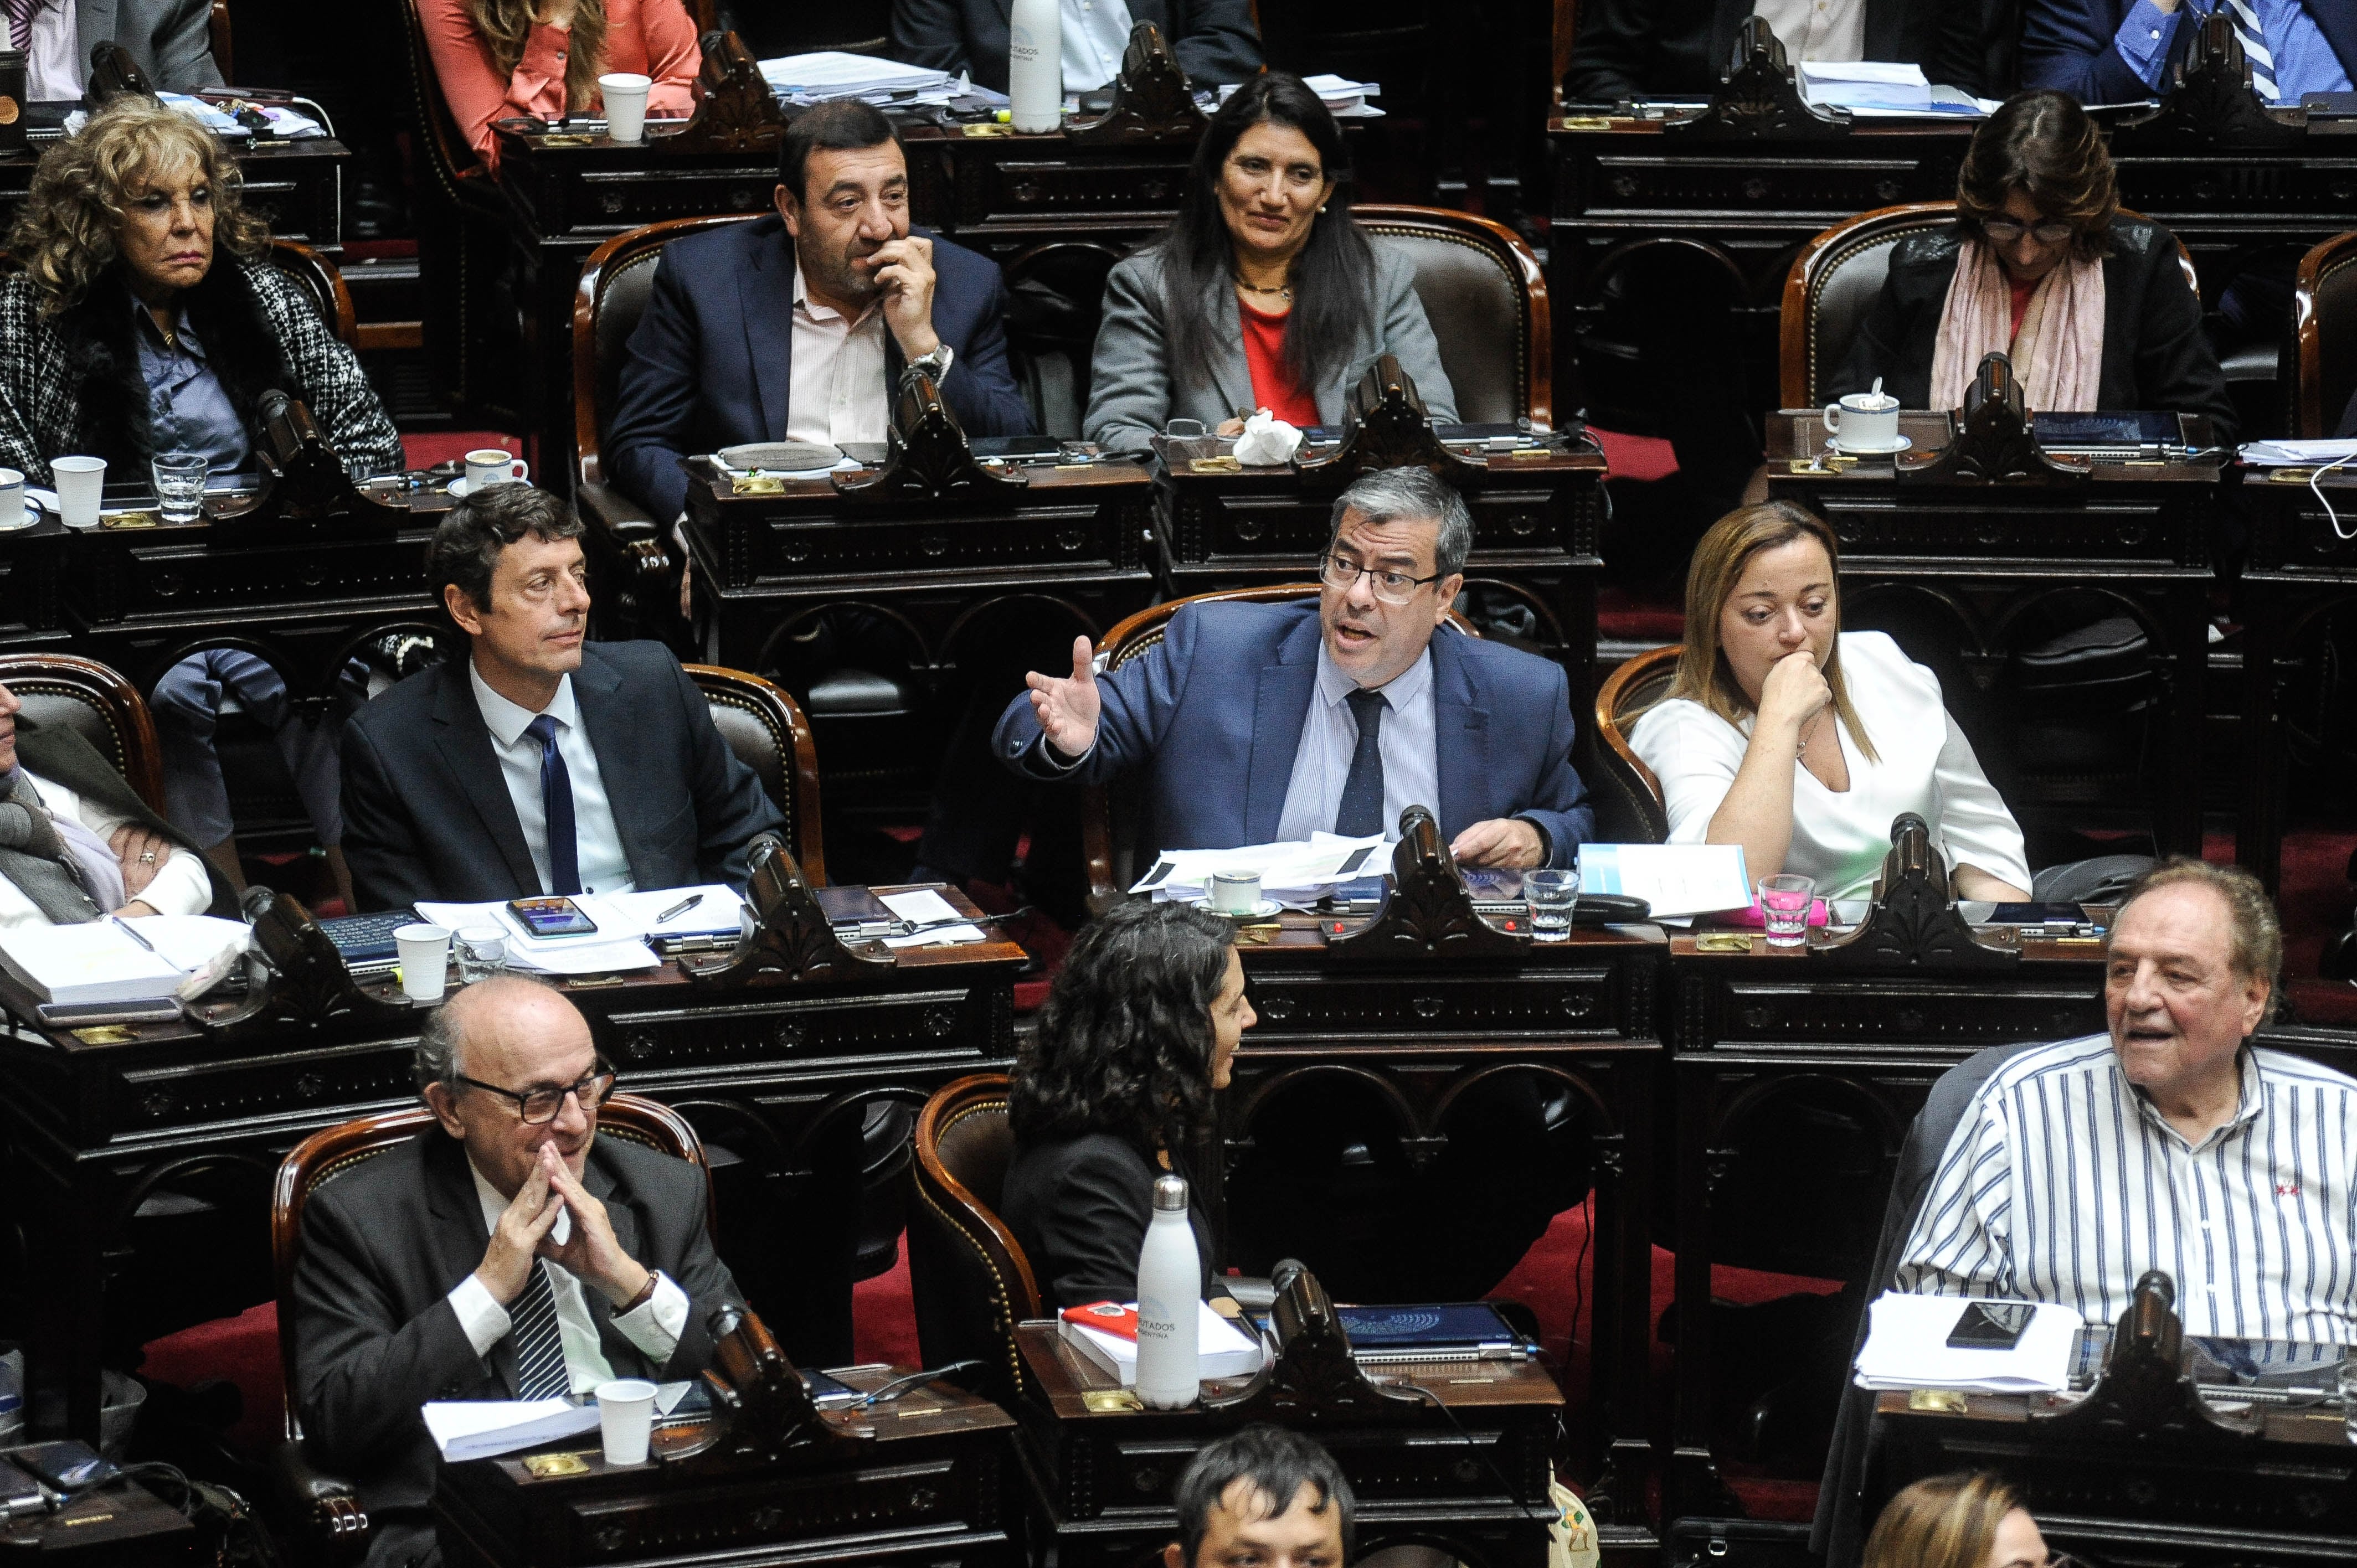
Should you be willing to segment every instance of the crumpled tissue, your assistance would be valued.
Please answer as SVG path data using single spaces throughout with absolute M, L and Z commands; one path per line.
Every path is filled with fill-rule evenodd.
M 1238 462 L 1245 467 L 1275 467 L 1289 462 L 1303 440 L 1301 430 L 1263 410 L 1256 411 L 1247 421 L 1232 453 Z

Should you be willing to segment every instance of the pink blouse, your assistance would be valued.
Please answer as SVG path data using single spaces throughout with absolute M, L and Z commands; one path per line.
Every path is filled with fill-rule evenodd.
M 500 119 L 519 114 L 551 121 L 565 111 L 565 79 L 569 28 L 535 25 L 515 70 L 502 82 L 470 17 L 466 0 L 420 0 L 420 14 L 438 81 L 450 112 L 474 150 L 495 171 L 498 156 L 493 124 Z M 606 72 L 636 72 L 653 79 L 647 112 L 649 118 L 686 116 L 694 112 L 693 82 L 701 66 L 700 41 L 682 0 L 607 0 Z

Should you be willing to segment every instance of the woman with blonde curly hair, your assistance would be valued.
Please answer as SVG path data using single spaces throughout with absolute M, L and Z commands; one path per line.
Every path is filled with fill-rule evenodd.
M 1864 1550 L 1863 1568 L 2072 1568 L 2072 1559 L 2050 1554 L 2039 1528 L 2011 1484 L 1991 1473 L 1967 1473 L 1932 1477 L 1914 1482 L 1893 1497 L 1878 1519 Z
M 694 110 L 693 82 L 701 67 L 700 41 L 682 0 L 418 0 L 420 19 L 445 102 L 470 145 L 490 167 L 497 168 L 496 121 L 516 115 L 545 120 L 602 113 L 599 75 L 634 72 L 652 79 L 646 113 L 650 118 L 685 117 Z
M 267 227 L 242 206 L 236 165 L 210 133 L 152 99 L 126 95 L 92 115 L 83 130 L 43 153 L 8 243 L 23 271 L 0 282 L 0 462 L 49 485 L 49 459 L 70 453 L 105 457 L 114 476 L 144 479 L 155 452 L 202 454 L 216 473 L 248 465 L 261 395 L 274 388 L 304 402 L 341 456 L 392 468 L 402 460 L 398 438 L 350 349 L 337 338 L 307 293 L 267 261 Z

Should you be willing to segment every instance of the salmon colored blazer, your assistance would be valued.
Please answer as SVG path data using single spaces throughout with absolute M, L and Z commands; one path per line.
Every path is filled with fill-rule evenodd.
M 442 93 L 464 136 L 488 166 L 497 169 L 497 147 L 492 126 L 500 119 L 519 114 L 552 121 L 566 111 L 565 79 L 569 29 L 536 25 L 528 37 L 525 50 L 512 72 L 502 81 L 463 0 L 419 0 L 419 13 Z M 702 63 L 698 36 L 682 0 L 606 0 L 607 28 L 605 72 L 639 72 L 653 79 L 647 113 L 651 118 L 687 116 L 694 109 L 693 83 Z M 573 105 L 575 113 L 594 113 L 597 105 Z

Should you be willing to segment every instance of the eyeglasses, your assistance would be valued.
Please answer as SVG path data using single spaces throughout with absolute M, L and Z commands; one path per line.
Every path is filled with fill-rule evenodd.
M 2057 221 L 2043 222 L 2032 227 L 2007 219 L 1984 220 L 1980 226 L 1989 240 L 2001 245 L 2017 242 L 2027 232 L 2043 245 L 2058 245 L 2072 238 L 2075 232 L 2073 226 L 2066 222 Z
M 600 1059 L 591 1073 L 572 1084 L 560 1088 L 540 1088 L 522 1092 L 459 1075 L 458 1082 L 500 1096 L 516 1103 L 522 1122 L 529 1126 L 551 1123 L 558 1114 L 567 1095 L 576 1096 L 584 1112 L 596 1112 L 613 1085 L 617 1074 Z
M 1441 573 L 1421 578 L 1398 572 L 1364 566 L 1347 557 L 1329 552 L 1320 557 L 1320 581 L 1328 586 L 1345 591 L 1351 589 L 1361 575 L 1370 579 L 1374 597 L 1383 602 L 1394 605 L 1410 604 L 1419 587 L 1440 580 Z

